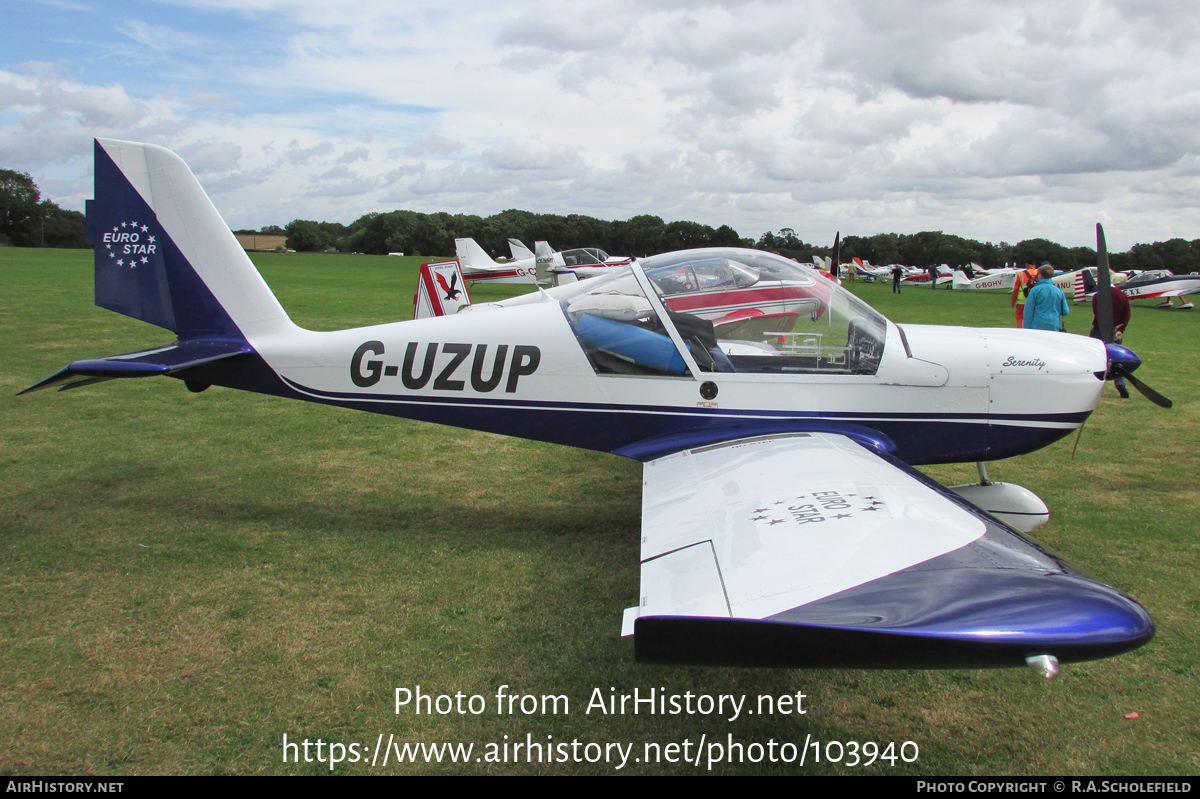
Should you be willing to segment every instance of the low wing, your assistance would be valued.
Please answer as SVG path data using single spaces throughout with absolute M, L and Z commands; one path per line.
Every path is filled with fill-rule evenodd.
M 205 340 L 185 340 L 162 348 L 103 358 L 76 361 L 27 389 L 23 390 L 20 394 L 57 386 L 61 391 L 112 379 L 143 377 L 159 375 L 175 375 L 188 369 L 253 352 L 252 348 L 245 341 Z
M 644 661 L 756 666 L 925 668 L 1019 666 L 1030 656 L 1049 654 L 1064 662 L 1105 657 L 1135 648 L 1153 637 L 1153 624 L 1141 606 L 1113 589 L 1080 575 L 1012 530 L 901 462 L 840 435 L 799 433 L 742 440 L 683 452 L 644 464 L 641 605 L 626 611 L 624 633 L 634 632 L 637 656 Z

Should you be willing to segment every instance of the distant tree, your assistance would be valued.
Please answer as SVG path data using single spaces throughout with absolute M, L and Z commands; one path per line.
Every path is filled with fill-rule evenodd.
M 83 249 L 89 246 L 86 240 L 85 223 L 85 215 L 79 212 L 60 208 L 53 202 L 46 200 L 39 205 L 39 213 L 42 227 L 39 233 L 39 242 L 41 246 L 57 248 Z
M 1097 255 L 1096 250 L 1090 247 L 1082 246 L 1069 248 L 1075 260 L 1076 268 L 1083 268 L 1089 266 L 1097 265 Z
M 319 222 L 320 230 L 325 234 L 327 244 L 325 250 L 333 249 L 342 252 L 348 251 L 347 236 L 347 230 L 346 226 L 340 223 Z
M 10 170 L 0 170 L 0 240 L 19 246 L 40 246 L 64 248 L 87 248 L 83 213 L 63 209 L 51 200 L 41 200 L 40 191 L 29 174 Z
M 1070 250 L 1056 243 L 1040 238 L 1020 241 L 1013 249 L 1014 258 L 1021 266 L 1027 263 L 1040 264 L 1047 260 L 1056 268 L 1066 271 L 1072 271 L 1079 268 L 1075 254 Z M 1083 266 L 1094 265 L 1094 259 L 1092 264 L 1083 264 Z
M 1154 242 L 1151 246 L 1162 262 L 1162 267 L 1176 274 L 1186 274 L 1200 270 L 1200 253 L 1194 250 L 1189 242 L 1181 238 L 1173 238 L 1164 242 Z
M 908 265 L 920 267 L 927 267 L 935 263 L 936 252 L 942 235 L 941 231 L 925 231 L 916 234 L 900 236 L 900 246 L 901 262 Z
M 322 252 L 332 246 L 332 241 L 330 237 L 322 228 L 320 223 L 314 221 L 297 219 L 288 223 L 285 228 L 287 247 L 298 252 Z
M 1139 243 L 1134 245 L 1130 251 L 1130 268 L 1137 270 L 1160 270 L 1164 268 L 1163 261 L 1152 245 Z
M 0 169 L 0 236 L 7 238 L 9 242 L 18 246 L 36 246 L 39 240 L 35 235 L 35 221 L 39 221 L 38 208 L 40 201 L 40 192 L 30 175 L 26 173 Z

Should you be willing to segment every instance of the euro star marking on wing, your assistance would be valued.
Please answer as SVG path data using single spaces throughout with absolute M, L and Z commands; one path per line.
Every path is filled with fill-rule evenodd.
M 854 514 L 848 498 L 858 496 L 852 493 L 844 494 L 837 491 L 817 491 L 810 494 L 797 495 L 789 505 L 787 500 L 775 501 L 773 505 L 787 504 L 787 512 L 797 524 L 819 523 L 829 520 L 853 518 Z M 768 526 L 784 523 L 787 519 L 774 518 L 770 515 L 761 515 L 768 509 L 762 508 L 753 511 L 756 515 L 749 517 L 749 521 L 756 522 L 768 520 Z M 863 498 L 871 504 L 864 508 L 858 508 L 859 512 L 874 511 L 880 510 L 886 503 L 871 496 Z M 810 496 L 812 501 L 802 502 Z

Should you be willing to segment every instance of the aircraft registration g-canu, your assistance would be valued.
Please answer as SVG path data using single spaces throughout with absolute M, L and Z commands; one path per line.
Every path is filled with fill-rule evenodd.
M 1146 611 L 1125 594 L 1078 573 L 981 507 L 992 508 L 1011 521 L 1044 519 L 1045 506 L 1020 487 L 995 483 L 950 490 L 913 469 L 914 464 L 992 460 L 1034 451 L 1076 430 L 1097 406 L 1109 367 L 1131 369 L 1137 356 L 1113 344 L 1065 334 L 894 324 L 830 280 L 812 279 L 811 312 L 797 320 L 808 339 L 718 340 L 708 322 L 673 304 L 652 277 L 724 260 L 761 275 L 794 264 L 770 253 L 732 249 L 685 251 L 647 258 L 615 273 L 451 315 L 331 332 L 306 331 L 292 323 L 181 158 L 159 146 L 98 139 L 95 149 L 95 200 L 88 202 L 87 227 L 96 248 L 96 304 L 173 331 L 178 339 L 154 350 L 75 362 L 28 389 L 70 388 L 115 378 L 171 375 L 197 393 L 215 385 L 616 453 L 644 463 L 640 596 L 624 614 L 623 632 L 634 636 L 636 657 L 649 662 L 795 667 L 968 668 L 1031 665 L 1049 676 L 1063 663 L 1117 655 L 1149 642 L 1155 629 Z

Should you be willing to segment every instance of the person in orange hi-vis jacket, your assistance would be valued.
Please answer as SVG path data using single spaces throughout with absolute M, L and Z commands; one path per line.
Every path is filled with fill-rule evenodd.
M 1038 267 L 1031 263 L 1027 263 L 1024 271 L 1017 273 L 1012 294 L 1011 305 L 1015 310 L 1016 326 L 1022 328 L 1025 306 L 1029 292 L 1038 279 Z

